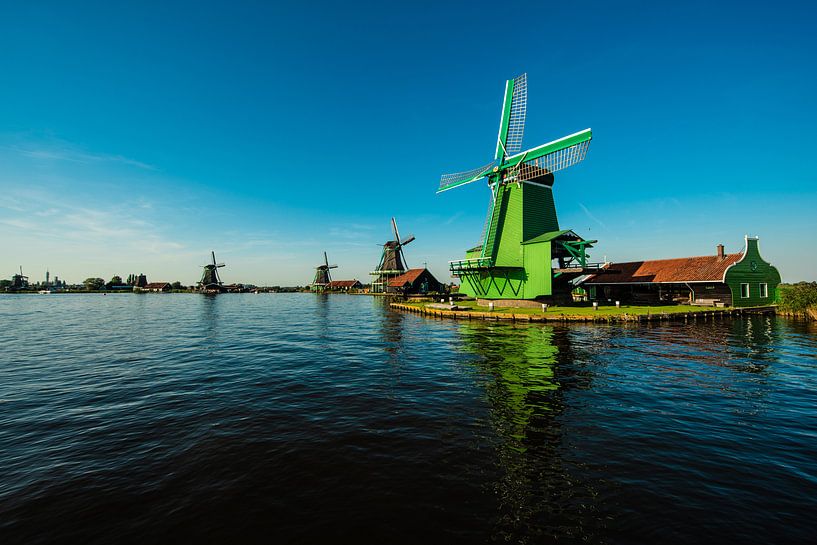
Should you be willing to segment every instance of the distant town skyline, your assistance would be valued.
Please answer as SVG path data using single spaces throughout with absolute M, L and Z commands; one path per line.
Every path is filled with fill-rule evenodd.
M 687 3 L 679 5 L 509 3 L 507 12 L 522 14 L 495 37 L 497 10 L 481 3 L 343 4 L 227 4 L 203 2 L 155 6 L 40 2 L 9 4 L 0 25 L 0 278 L 9 278 L 21 267 L 32 282 L 45 279 L 46 269 L 68 283 L 143 273 L 152 281 L 196 283 L 212 249 L 227 266 L 220 271 L 225 282 L 289 286 L 309 284 L 325 250 L 338 267 L 332 277 L 369 282 L 396 216 L 402 232 L 418 237 L 405 251 L 409 267 L 428 266 L 438 279 L 448 282 L 447 261 L 460 258 L 480 237 L 489 191 L 482 183 L 435 196 L 440 174 L 477 167 L 493 157 L 504 80 L 527 71 L 529 100 L 525 144 L 531 146 L 592 126 L 594 138 L 585 162 L 557 176 L 554 190 L 560 225 L 599 242 L 591 252 L 594 260 L 626 261 L 712 254 L 721 242 L 729 253 L 741 252 L 745 235 L 759 236 L 762 254 L 780 270 L 784 281 L 817 280 L 817 160 L 810 137 L 817 120 L 817 41 L 812 28 L 817 9 L 812 3 Z

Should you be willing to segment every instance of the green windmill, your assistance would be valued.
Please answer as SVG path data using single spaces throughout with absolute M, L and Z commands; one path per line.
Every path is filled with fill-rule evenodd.
M 571 230 L 561 230 L 558 223 L 552 191 L 554 173 L 579 163 L 584 159 L 593 135 L 588 129 L 521 152 L 526 115 L 527 83 L 526 73 L 506 82 L 501 119 L 494 161 L 470 171 L 442 176 L 438 194 L 485 178 L 492 193 L 480 245 L 466 251 L 466 259 L 449 262 L 451 274 L 460 279 L 460 291 L 474 297 L 497 300 L 539 299 L 545 301 L 564 301 L 570 298 L 570 280 L 598 269 L 598 264 L 588 264 L 586 249 L 597 241 L 585 241 Z

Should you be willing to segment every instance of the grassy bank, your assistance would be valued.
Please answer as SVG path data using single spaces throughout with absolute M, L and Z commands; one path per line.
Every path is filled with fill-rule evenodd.
M 720 308 L 693 306 L 623 306 L 619 308 L 612 306 L 603 306 L 595 310 L 590 306 L 549 307 L 545 312 L 538 308 L 497 308 L 493 311 L 472 301 L 458 303 L 459 310 L 449 310 L 445 308 L 435 308 L 433 303 L 418 302 L 406 303 L 390 303 L 393 309 L 439 317 L 461 319 L 502 320 L 544 322 L 646 322 L 702 320 L 760 313 L 775 313 L 775 307 L 740 308 Z
M 623 305 L 619 308 L 612 306 L 599 306 L 596 311 L 591 305 L 581 306 L 574 306 L 549 306 L 545 313 L 539 308 L 494 307 L 493 314 L 520 314 L 540 315 L 544 314 L 551 315 L 587 316 L 617 316 L 626 314 L 635 315 L 657 315 L 673 313 L 711 312 L 716 309 L 709 307 L 682 305 L 654 306 L 635 306 Z M 477 305 L 477 301 L 464 301 L 456 303 L 458 307 L 463 307 L 476 312 L 489 312 L 489 307 Z M 412 306 L 423 307 L 431 303 L 405 303 Z
M 817 320 L 817 282 L 801 282 L 794 284 L 781 284 L 779 287 L 779 309 L 782 314 L 809 318 Z

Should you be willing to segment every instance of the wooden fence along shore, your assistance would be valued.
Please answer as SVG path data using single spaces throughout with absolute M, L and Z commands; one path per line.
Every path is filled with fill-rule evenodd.
M 401 303 L 390 303 L 391 308 L 398 310 L 442 318 L 449 318 L 469 320 L 477 319 L 482 320 L 524 322 L 590 322 L 601 323 L 622 322 L 701 321 L 719 318 L 734 317 L 755 314 L 776 314 L 776 306 L 749 307 L 721 309 L 693 312 L 663 312 L 652 314 L 631 314 L 625 313 L 614 315 L 572 315 L 556 312 L 537 314 L 515 314 L 508 312 L 483 312 L 467 310 L 452 310 L 426 307 Z

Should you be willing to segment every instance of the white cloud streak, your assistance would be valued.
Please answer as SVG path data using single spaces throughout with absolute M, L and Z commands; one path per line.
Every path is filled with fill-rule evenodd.
M 589 211 L 589 210 L 583 203 L 579 202 L 580 207 L 588 217 L 599 225 L 606 230 L 609 230 L 608 226 Z
M 112 163 L 130 166 L 145 170 L 156 171 L 156 167 L 147 163 L 116 154 L 92 153 L 81 149 L 71 144 L 61 141 L 56 141 L 48 143 L 29 143 L 20 145 L 2 146 L 2 148 L 13 153 L 26 158 L 43 161 L 62 161 L 86 165 L 98 163 Z

